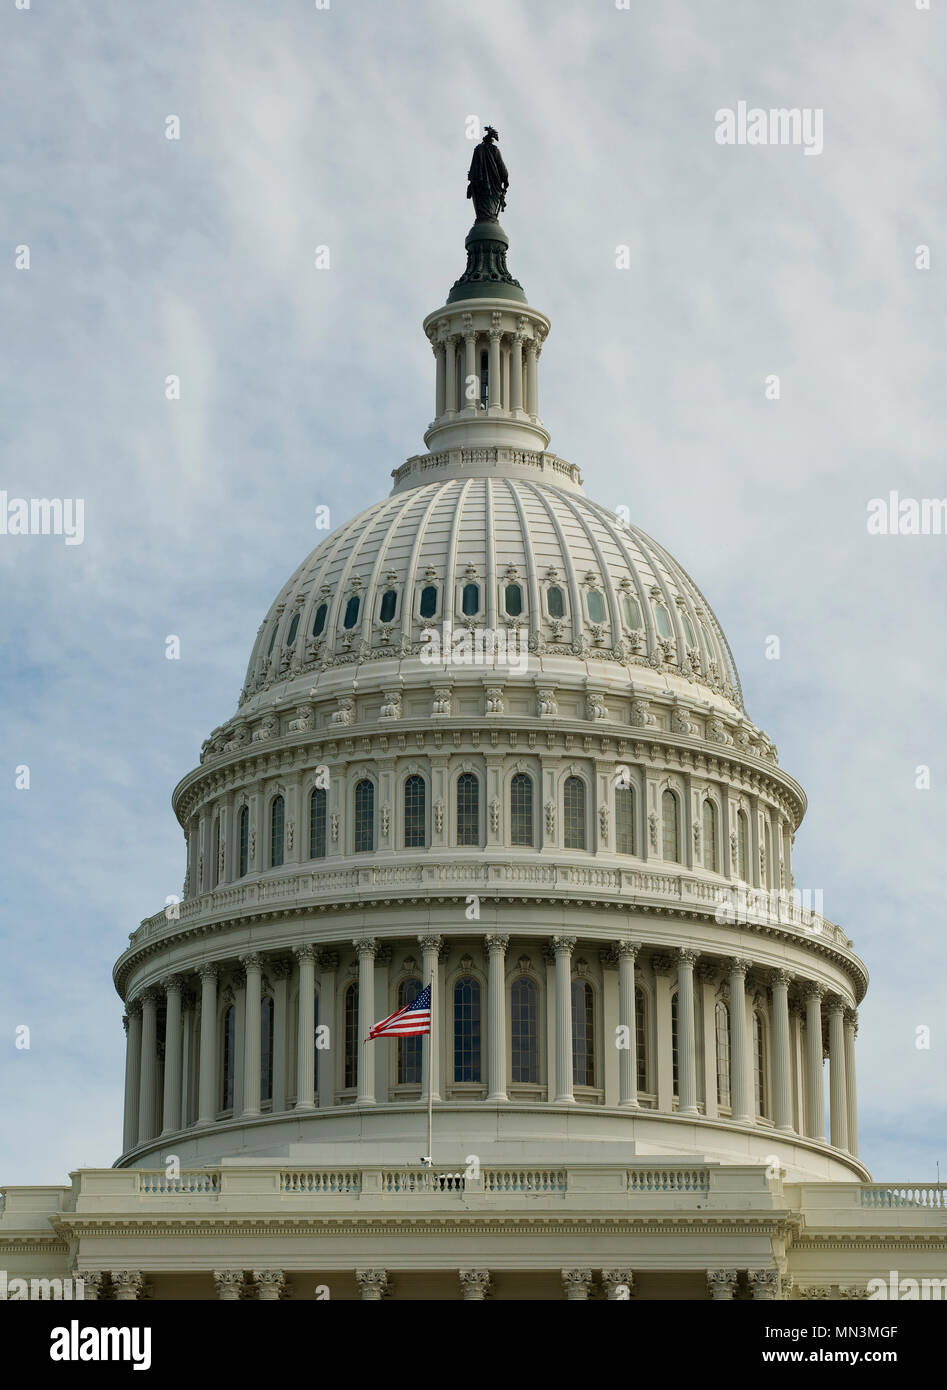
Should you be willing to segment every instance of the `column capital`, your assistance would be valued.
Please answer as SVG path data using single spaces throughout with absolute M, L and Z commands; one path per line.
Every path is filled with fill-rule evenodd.
M 311 944 L 304 944 L 293 948 L 293 954 L 298 963 L 304 960 L 314 960 L 316 954 L 315 947 Z
M 367 956 L 374 960 L 379 948 L 379 944 L 376 938 L 371 937 L 367 938 L 359 938 L 353 939 L 352 944 L 360 960 Z
M 572 936 L 562 935 L 551 938 L 552 949 L 557 956 L 564 954 L 570 955 L 576 944 L 576 937 Z
M 219 972 L 217 963 L 205 962 L 198 966 L 197 973 L 202 981 L 207 978 L 217 979 Z
M 144 1279 L 142 1272 L 137 1270 L 124 1270 L 122 1271 L 112 1272 L 112 1283 L 115 1290 L 116 1299 L 120 1301 L 130 1301 L 142 1298 Z
M 731 975 L 741 974 L 745 978 L 752 967 L 752 961 L 744 958 L 734 957 L 729 959 L 727 963 L 729 971 Z
M 239 957 L 240 964 L 246 972 L 251 969 L 257 969 L 262 970 L 263 962 L 263 956 L 258 952 L 250 952 Z
M 561 1274 L 562 1284 L 566 1299 L 572 1301 L 587 1300 L 592 1280 L 591 1269 L 562 1269 Z
M 625 940 L 620 940 L 615 945 L 615 949 L 619 959 L 623 957 L 627 958 L 630 957 L 633 963 L 635 961 L 641 948 L 639 943 Z
M 708 1270 L 706 1275 L 708 1291 L 714 1300 L 732 1299 L 736 1287 L 737 1275 L 735 1270 Z
M 142 1010 L 142 1004 L 139 996 L 136 996 L 126 1002 L 126 1015 L 129 1019 L 135 1016 L 140 1017 Z
M 857 1035 L 858 1019 L 857 1008 L 849 1007 L 845 1010 L 844 1020 L 847 1026 L 851 1026 Z
M 782 968 L 772 969 L 770 977 L 771 987 L 783 987 L 788 989 L 796 977 L 789 971 Z
M 820 983 L 810 981 L 804 983 L 804 995 L 807 1001 L 814 999 L 818 999 L 820 1005 L 826 996 L 827 992 L 826 986 Z
M 418 935 L 417 940 L 423 951 L 431 951 L 439 953 L 443 945 L 443 938 L 439 935 Z
M 167 995 L 174 993 L 182 994 L 184 987 L 184 977 L 179 974 L 173 974 L 164 978 L 161 982 L 161 987 Z
M 632 1297 L 634 1289 L 634 1276 L 632 1271 L 627 1269 L 603 1269 L 601 1273 L 602 1284 L 606 1291 L 607 1301 L 621 1301 L 623 1291 L 627 1289 L 627 1299 Z
M 826 1007 L 827 1013 L 831 1016 L 836 1014 L 841 1015 L 844 1020 L 844 1016 L 847 1006 L 845 1000 L 841 996 L 835 995 L 828 995 L 826 1002 Z
M 141 992 L 140 997 L 143 1005 L 151 1005 L 155 1008 L 161 1001 L 162 995 L 160 989 L 155 986 L 151 986 Z
M 373 1269 L 356 1271 L 356 1280 L 360 1290 L 362 1301 L 379 1301 L 390 1292 L 387 1271 Z
M 509 945 L 509 935 L 501 934 L 489 934 L 484 939 L 489 952 L 498 952 L 504 955 Z
M 684 965 L 689 965 L 692 967 L 696 964 L 699 953 L 693 948 L 677 948 L 676 955 L 679 964 Z
M 253 1270 L 253 1277 L 258 1289 L 258 1296 L 260 1300 L 270 1301 L 279 1299 L 285 1289 L 286 1279 L 284 1270 Z
M 492 1281 L 488 1271 L 480 1270 L 460 1270 L 459 1275 L 463 1299 L 467 1301 L 483 1301 L 491 1291 Z
M 219 1299 L 226 1301 L 234 1301 L 239 1300 L 244 1281 L 243 1271 L 231 1271 L 214 1271 L 213 1276 Z
M 762 1270 L 748 1270 L 747 1275 L 749 1285 L 753 1299 L 767 1299 L 772 1300 L 777 1297 L 779 1285 L 779 1272 L 775 1269 L 764 1269 Z

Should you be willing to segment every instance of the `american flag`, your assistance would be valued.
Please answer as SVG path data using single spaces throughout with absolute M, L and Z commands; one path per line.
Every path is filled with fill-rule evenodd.
M 369 1040 L 380 1037 L 393 1036 L 403 1037 L 431 1033 L 431 986 L 427 985 L 416 997 L 414 1001 L 371 1028 L 369 1035 Z

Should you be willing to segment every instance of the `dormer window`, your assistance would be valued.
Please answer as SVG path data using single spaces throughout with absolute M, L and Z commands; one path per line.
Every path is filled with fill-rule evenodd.
M 590 590 L 587 597 L 587 602 L 589 618 L 593 623 L 601 623 L 605 621 L 605 606 L 603 596 L 599 590 Z
M 565 608 L 563 591 L 557 586 L 551 586 L 547 592 L 547 607 L 550 618 L 557 619 L 563 618 L 565 614 Z
M 427 619 L 435 616 L 438 602 L 438 591 L 435 585 L 426 585 L 421 592 L 419 606 L 419 613 L 422 618 Z
M 268 657 L 272 654 L 277 630 L 277 625 L 274 625 L 271 636 L 267 652 Z
M 656 623 L 658 634 L 662 639 L 671 640 L 673 636 L 669 615 L 666 608 L 661 604 L 657 603 L 655 607 Z
M 681 616 L 687 642 L 690 647 L 697 647 L 697 642 L 693 627 L 687 614 L 682 611 Z
M 462 613 L 466 616 L 475 616 L 480 610 L 480 590 L 478 584 L 472 582 L 465 585 L 462 592 Z
M 343 623 L 344 629 L 349 630 L 355 627 L 358 620 L 360 605 L 360 596 L 354 595 L 349 598 L 346 606 Z
M 287 645 L 293 645 L 297 634 L 299 623 L 299 614 L 297 611 L 293 616 L 287 638 Z
M 379 621 L 382 623 L 389 623 L 393 621 L 395 614 L 397 602 L 397 592 L 393 589 L 388 589 L 382 596 L 379 613 Z
M 515 583 L 511 583 L 507 585 L 505 593 L 505 605 L 507 614 L 512 617 L 520 616 L 522 612 L 522 591 L 520 585 Z
M 327 605 L 324 601 L 318 607 L 315 614 L 312 630 L 312 635 L 315 639 L 320 636 L 324 630 L 327 616 Z
M 622 597 L 622 604 L 626 625 L 633 630 L 639 630 L 643 628 L 643 622 L 640 608 L 636 598 L 632 595 L 625 593 Z

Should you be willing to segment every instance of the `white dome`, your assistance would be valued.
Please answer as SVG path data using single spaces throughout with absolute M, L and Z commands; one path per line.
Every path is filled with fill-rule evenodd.
M 520 628 L 528 632 L 529 676 L 579 663 L 590 669 L 601 663 L 608 682 L 631 679 L 636 688 L 701 696 L 732 717 L 743 707 L 739 679 L 725 635 L 708 603 L 684 569 L 654 540 L 583 494 L 577 468 L 549 455 L 466 449 L 412 459 L 397 472 L 394 492 L 342 526 L 309 555 L 282 589 L 258 632 L 240 702 L 251 706 L 295 693 L 286 683 L 335 685 L 327 673 L 345 667 L 344 675 L 370 678 L 374 661 L 398 662 L 402 674 L 417 666 L 423 630 L 450 622 L 453 627 Z

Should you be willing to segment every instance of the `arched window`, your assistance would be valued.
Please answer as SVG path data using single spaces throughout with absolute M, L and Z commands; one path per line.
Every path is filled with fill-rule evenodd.
M 512 778 L 510 788 L 510 810 L 511 842 L 512 846 L 532 846 L 534 842 L 533 835 L 533 780 L 527 773 L 517 773 Z
M 437 609 L 438 591 L 435 585 L 426 585 L 421 592 L 419 606 L 419 613 L 422 618 L 430 618 L 435 616 Z
M 593 589 L 588 591 L 587 598 L 587 603 L 589 618 L 592 623 L 600 623 L 604 622 L 606 613 L 604 599 L 602 593 L 597 590 Z
M 667 609 L 661 603 L 656 603 L 655 608 L 656 624 L 658 635 L 663 639 L 668 640 L 672 639 L 673 635 L 670 619 Z
M 272 653 L 275 641 L 277 630 L 277 624 L 275 624 L 272 631 L 267 651 L 267 657 L 269 657 Z
M 300 616 L 298 610 L 292 618 L 287 638 L 287 645 L 290 646 L 294 643 L 298 630 Z
M 266 995 L 261 1002 L 261 1054 L 260 1099 L 264 1102 L 273 1100 L 274 1025 L 274 1002 L 271 996 Z
M 642 1093 L 647 1092 L 648 1060 L 647 1040 L 648 1036 L 647 1017 L 647 997 L 644 991 L 639 985 L 635 987 L 637 1074 L 636 1082 L 638 1091 Z
M 399 1084 L 421 1084 L 422 1052 L 422 1037 L 418 1035 L 398 1038 L 397 1069 L 397 1079 Z M 421 990 L 421 980 L 414 978 L 410 978 L 402 981 L 399 987 L 398 998 L 398 1007 L 403 1008 L 414 1002 Z
M 577 776 L 571 776 L 566 779 L 564 787 L 564 848 L 586 850 L 586 789 L 584 781 Z
M 716 1064 L 717 1088 L 717 1103 L 721 1106 L 729 1106 L 731 1102 L 730 1081 L 730 1043 L 729 1010 L 726 1003 L 718 1000 L 715 1009 Z
M 742 882 L 748 882 L 748 821 L 745 813 L 741 808 L 737 815 L 737 871 L 738 879 Z
M 224 1012 L 222 1022 L 222 1069 L 221 1110 L 232 1110 L 234 1103 L 235 1032 L 235 1005 L 230 1005 Z
M 397 594 L 395 590 L 389 589 L 383 593 L 380 606 L 379 615 L 380 622 L 385 623 L 390 623 L 394 619 L 397 601 Z
M 671 1027 L 672 1049 L 672 1094 L 677 1099 L 679 1095 L 679 1005 L 678 992 L 675 990 L 671 997 Z
M 319 1010 L 319 996 L 317 991 L 314 997 L 313 1035 L 314 1041 L 314 1090 L 318 1093 L 319 1081 L 319 1054 L 320 1050 L 318 1046 Z
M 703 863 L 705 868 L 714 871 L 718 870 L 717 849 L 717 813 L 715 804 L 708 799 L 704 801 L 702 814 L 703 822 Z
M 525 976 L 520 976 L 514 981 L 511 992 L 511 1075 L 513 1083 L 538 1083 L 539 1079 L 537 986 L 535 981 Z
M 639 605 L 636 598 L 632 595 L 627 593 L 622 595 L 622 605 L 626 624 L 632 630 L 641 630 L 644 626 Z
M 768 1111 L 765 1065 L 765 1044 L 764 1023 L 759 1010 L 753 1010 L 753 1050 L 754 1072 L 755 1111 L 758 1116 L 766 1116 Z
M 697 647 L 697 642 L 693 627 L 688 616 L 685 612 L 681 611 L 681 618 L 685 633 L 686 641 L 690 647 Z
M 479 780 L 474 773 L 464 773 L 458 778 L 456 792 L 457 845 L 480 845 L 479 813 Z
M 590 983 L 583 980 L 573 980 L 571 990 L 573 1049 L 573 1084 L 584 1086 L 595 1086 L 594 1020 L 594 992 Z
M 349 630 L 355 627 L 358 620 L 361 598 L 357 595 L 352 595 L 347 602 L 343 622 L 344 629 Z
M 271 803 L 270 822 L 270 867 L 280 867 L 284 861 L 284 824 L 285 804 L 282 795 L 277 795 Z
M 373 852 L 375 847 L 374 810 L 374 784 L 368 779 L 362 779 L 356 785 L 354 791 L 354 852 Z
M 316 609 L 312 630 L 312 636 L 315 638 L 320 636 L 324 629 L 328 610 L 327 605 L 324 601 Z
M 238 823 L 238 849 L 239 877 L 245 876 L 248 871 L 249 825 L 249 810 L 248 806 L 243 806 L 239 812 Z
M 565 612 L 564 597 L 563 592 L 558 586 L 552 586 L 547 591 L 547 607 L 550 618 L 557 619 L 564 618 Z
M 454 1082 L 481 1082 L 481 1037 L 480 984 L 475 978 L 467 976 L 457 980 L 454 987 Z
M 214 827 L 212 844 L 213 858 L 211 866 L 211 887 L 217 887 L 219 880 L 220 854 L 220 816 L 217 814 L 214 821 Z
M 520 585 L 515 583 L 511 583 L 506 586 L 505 597 L 505 606 L 507 614 L 514 617 L 522 615 L 522 590 Z
M 405 848 L 424 847 L 426 842 L 426 790 L 424 778 L 419 775 L 411 775 L 406 780 L 404 787 L 404 812 L 403 821 L 404 829 L 403 842 Z
M 353 982 L 347 988 L 344 995 L 344 1086 L 348 1089 L 357 1086 L 359 1044 L 358 1019 L 358 982 Z
M 680 862 L 680 839 L 679 806 L 677 797 L 671 790 L 665 790 L 662 797 L 662 840 L 663 858 L 668 861 L 675 862 Z
M 480 606 L 480 595 L 479 586 L 475 583 L 471 582 L 464 586 L 462 592 L 462 613 L 467 616 L 473 616 L 478 613 Z
M 327 811 L 327 793 L 325 789 L 317 787 L 312 790 L 310 798 L 310 858 L 322 858 L 327 856 L 327 837 L 326 833 Z
M 632 855 L 636 854 L 635 831 L 635 797 L 633 788 L 618 786 L 615 791 L 615 847 L 617 853 Z

